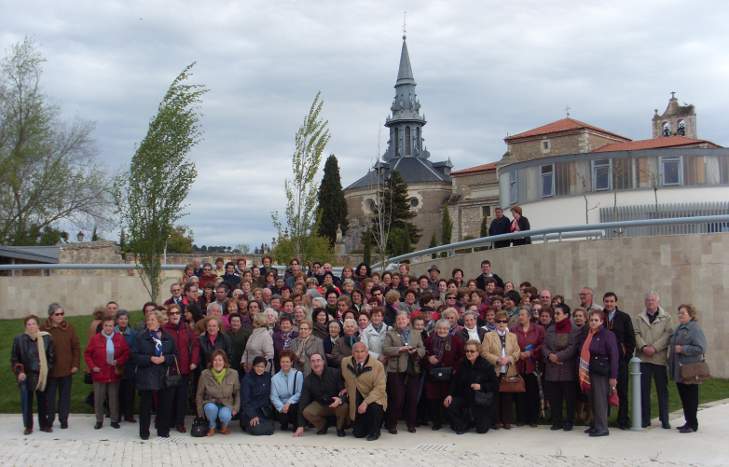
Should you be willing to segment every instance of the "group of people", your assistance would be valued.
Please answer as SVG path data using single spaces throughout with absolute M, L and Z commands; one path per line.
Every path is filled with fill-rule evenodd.
M 680 433 L 697 431 L 698 383 L 684 376 L 682 366 L 702 361 L 707 345 L 693 305 L 680 304 L 675 319 L 661 307 L 659 295 L 651 291 L 645 295 L 645 308 L 632 317 L 618 308 L 618 295 L 607 291 L 596 304 L 592 288 L 579 290 L 579 302 L 570 307 L 561 296 L 526 282 L 516 285 L 493 272 L 490 261 L 483 260 L 479 276 L 469 280 L 458 267 L 445 279 L 436 266 L 416 278 L 405 263 L 395 272 L 372 272 L 366 264 L 345 268 L 336 276 L 330 263 L 314 263 L 305 268 L 294 258 L 281 275 L 266 256 L 259 267 L 244 260 L 189 265 L 163 304 L 145 303 L 143 322 L 132 327 L 128 313 L 112 301 L 95 312 L 83 357 L 87 382 L 92 384 L 96 429 L 102 429 L 106 415 L 115 429 L 123 422 L 135 423 L 135 397 L 139 397 L 139 435 L 148 440 L 153 417 L 157 436 L 168 437 L 171 429 L 186 433 L 186 415 L 196 415 L 192 428 L 204 426 L 204 435 L 227 434 L 234 419 L 250 435 L 270 435 L 278 428 L 302 437 L 308 427 L 323 435 L 333 426 L 341 437 L 351 428 L 354 436 L 376 441 L 383 428 L 395 435 L 402 420 L 410 433 L 427 424 L 435 431 L 447 424 L 456 433 L 537 425 L 541 418 L 549 421 L 552 430 L 570 431 L 579 422 L 590 436 L 607 436 L 609 407 L 616 407 L 618 427 L 628 429 L 628 362 L 634 354 L 641 359 L 642 425 L 649 426 L 651 383 L 657 388 L 660 425 L 668 430 L 668 378 L 675 380 L 686 417 Z M 65 319 L 63 306 L 53 302 L 44 321 L 33 315 L 24 319 L 25 331 L 14 338 L 10 363 L 19 383 L 25 434 L 33 432 L 33 399 L 37 401 L 39 430 L 51 432 L 57 414 L 62 429 L 67 428 L 72 376 L 82 369 L 79 337 Z

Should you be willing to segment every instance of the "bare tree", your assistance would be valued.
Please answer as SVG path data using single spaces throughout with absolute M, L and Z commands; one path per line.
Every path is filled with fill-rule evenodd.
M 31 40 L 27 39 L 12 46 L 0 65 L 0 243 L 12 244 L 37 243 L 39 231 L 64 223 L 70 223 L 80 228 L 87 228 L 93 225 L 105 226 L 109 220 L 107 214 L 111 201 L 108 179 L 96 163 L 95 158 L 97 153 L 92 136 L 95 124 L 80 120 L 69 124 L 61 121 L 59 109 L 47 102 L 40 85 L 44 59 Z

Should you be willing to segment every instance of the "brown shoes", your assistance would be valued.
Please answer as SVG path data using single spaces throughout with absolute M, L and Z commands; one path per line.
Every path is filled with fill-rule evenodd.
M 230 433 L 230 428 L 227 426 L 224 427 L 219 430 L 219 431 L 221 434 L 226 435 Z
M 209 430 L 207 434 L 208 437 L 214 436 L 216 431 L 214 430 L 216 429 L 213 428 L 209 429 Z

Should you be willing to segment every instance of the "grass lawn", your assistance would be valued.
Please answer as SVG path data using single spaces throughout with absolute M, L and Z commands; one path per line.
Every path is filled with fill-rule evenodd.
M 0 373 L 0 413 L 20 413 L 19 393 L 14 375 L 10 369 L 10 356 L 13 338 L 24 331 L 22 319 L 14 320 L 0 320 L 0 355 L 7 365 Z M 88 339 L 88 332 L 92 317 L 88 316 L 70 316 L 66 319 L 73 325 L 79 337 L 81 345 L 81 369 L 74 377 L 72 387 L 71 413 L 92 413 L 93 409 L 83 401 L 92 389 L 91 385 L 83 384 L 83 372 L 86 368 L 82 358 Z M 130 312 L 130 322 L 133 327 L 143 318 L 141 311 Z M 47 317 L 39 315 L 42 322 Z
M 0 356 L 4 356 L 7 366 L 4 371 L 0 371 L 0 413 L 19 413 L 20 409 L 19 398 L 15 378 L 10 369 L 9 361 L 13 337 L 23 331 L 22 319 L 15 320 L 0 320 Z M 83 383 L 83 372 L 85 368 L 82 356 L 81 371 L 75 375 L 72 388 L 71 412 L 76 413 L 92 413 L 93 409 L 83 401 L 91 390 L 91 386 Z M 700 402 L 704 403 L 729 397 L 729 380 L 723 379 L 712 379 L 701 385 L 700 392 Z M 79 336 L 83 353 L 88 339 L 88 331 L 91 320 L 91 316 L 78 316 L 66 318 L 74 327 Z M 670 411 L 678 410 L 682 407 L 674 384 L 669 382 L 669 405 Z M 135 326 L 142 318 L 141 310 L 130 313 L 131 325 Z M 658 417 L 657 398 L 653 387 L 652 406 L 652 417 Z M 612 410 L 612 419 L 616 418 L 616 411 Z

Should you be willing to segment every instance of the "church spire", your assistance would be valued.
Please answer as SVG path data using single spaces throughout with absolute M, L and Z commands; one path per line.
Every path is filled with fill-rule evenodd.
M 402 85 L 416 85 L 413 74 L 408 51 L 406 39 L 406 35 L 403 33 L 403 40 L 400 61 L 396 84 L 395 87 Z

